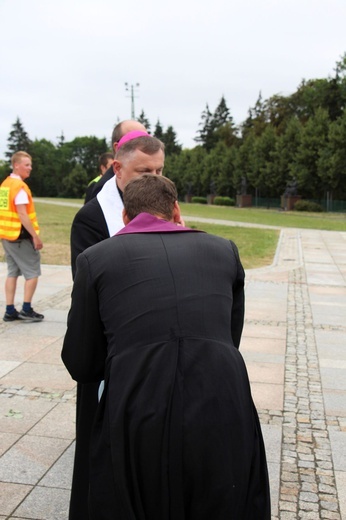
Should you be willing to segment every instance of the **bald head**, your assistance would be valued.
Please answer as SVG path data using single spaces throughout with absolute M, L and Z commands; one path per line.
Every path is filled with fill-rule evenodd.
M 122 137 L 129 132 L 137 130 L 147 132 L 143 124 L 135 120 L 124 120 L 116 125 L 113 130 L 112 135 L 112 146 L 115 153 L 117 144 Z

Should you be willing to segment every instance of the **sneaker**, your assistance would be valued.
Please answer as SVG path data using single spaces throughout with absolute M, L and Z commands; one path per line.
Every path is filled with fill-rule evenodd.
M 17 310 L 13 310 L 15 311 L 12 313 L 7 313 L 6 311 L 3 317 L 3 321 L 8 322 L 14 321 L 18 319 L 19 319 L 19 314 Z
M 32 308 L 30 311 L 26 312 L 22 309 L 18 314 L 18 319 L 30 322 L 38 322 L 43 320 L 44 319 L 44 315 L 36 313 Z

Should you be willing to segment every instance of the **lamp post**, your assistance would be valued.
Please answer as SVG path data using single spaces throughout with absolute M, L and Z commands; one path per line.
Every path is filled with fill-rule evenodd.
M 140 85 L 141 84 L 137 83 L 134 85 L 129 85 L 126 81 L 125 83 L 125 90 L 130 92 L 130 96 L 126 96 L 129 97 L 131 97 L 131 119 L 135 120 L 135 108 L 134 103 L 135 93 L 135 89 L 139 87 Z

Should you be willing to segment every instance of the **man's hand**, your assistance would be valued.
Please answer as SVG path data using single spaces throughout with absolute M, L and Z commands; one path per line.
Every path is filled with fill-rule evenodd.
M 35 250 L 39 250 L 43 248 L 43 244 L 39 237 L 36 233 L 34 228 L 27 213 L 27 208 L 25 204 L 20 204 L 22 205 L 16 205 L 16 209 L 21 223 L 29 233 L 31 236 L 33 241 L 33 245 Z
M 41 240 L 38 236 L 34 236 L 36 237 L 33 237 L 33 242 L 34 248 L 35 250 L 39 250 L 43 248 L 43 244 Z

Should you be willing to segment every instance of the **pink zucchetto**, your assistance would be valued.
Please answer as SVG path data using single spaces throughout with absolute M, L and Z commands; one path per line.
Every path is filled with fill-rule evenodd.
M 117 149 L 118 149 L 127 142 L 134 139 L 139 137 L 150 136 L 147 132 L 138 130 L 133 131 L 129 132 L 122 137 L 119 141 L 117 145 Z

